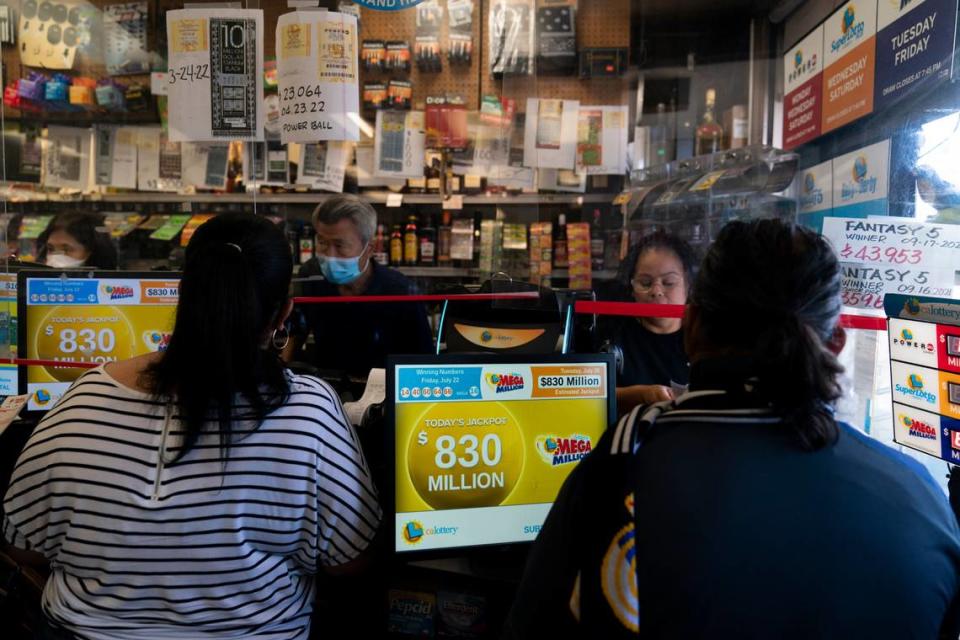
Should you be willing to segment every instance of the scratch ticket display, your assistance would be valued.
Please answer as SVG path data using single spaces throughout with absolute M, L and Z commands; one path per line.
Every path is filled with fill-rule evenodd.
M 377 112 L 375 143 L 375 160 L 374 171 L 376 176 L 386 177 L 423 178 L 425 150 L 425 115 L 423 111 L 390 111 L 382 110 Z
M 296 11 L 279 16 L 276 29 L 278 81 L 278 92 L 280 99 L 281 141 L 286 142 L 313 142 L 327 140 L 359 141 L 359 56 L 357 19 L 351 15 L 334 12 Z
M 169 46 L 168 90 L 169 110 L 168 128 L 170 141 L 263 140 L 264 113 L 263 94 L 263 12 L 258 10 L 206 9 L 188 9 L 167 12 L 167 34 Z

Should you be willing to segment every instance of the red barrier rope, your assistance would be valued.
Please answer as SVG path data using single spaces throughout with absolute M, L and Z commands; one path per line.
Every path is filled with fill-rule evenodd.
M 511 300 L 516 299 L 539 299 L 539 293 L 535 291 L 528 292 L 506 293 L 499 294 L 493 293 L 476 294 L 394 295 L 334 296 L 302 296 L 293 298 L 294 303 L 303 304 L 342 303 L 413 302 L 471 301 Z
M 621 302 L 576 301 L 575 306 L 575 313 L 620 316 L 641 317 L 683 318 L 684 305 L 668 305 Z M 840 318 L 840 325 L 847 328 L 884 331 L 887 327 L 886 319 L 881 317 L 865 316 L 842 314 Z
M 0 359 L 0 365 L 42 366 L 49 367 L 72 368 L 78 368 L 91 369 L 97 367 L 104 363 L 63 361 L 42 359 L 18 359 Z

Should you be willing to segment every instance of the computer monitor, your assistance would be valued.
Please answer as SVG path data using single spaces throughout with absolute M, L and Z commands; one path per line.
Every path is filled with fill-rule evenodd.
M 172 330 L 179 289 L 179 274 L 162 272 L 118 272 L 102 271 L 80 272 L 21 271 L 18 275 L 18 353 L 20 358 L 36 362 L 19 368 L 19 389 L 21 394 L 31 394 L 26 407 L 28 412 L 48 411 L 85 369 L 58 365 L 57 362 L 92 363 L 98 364 L 165 350 Z
M 615 415 L 615 378 L 611 354 L 475 355 L 407 356 L 390 358 L 387 369 L 388 424 L 394 426 L 388 436 L 394 486 L 392 506 L 394 549 L 398 554 L 441 553 L 489 545 L 506 545 L 534 541 L 561 486 L 573 468 L 592 449 Z

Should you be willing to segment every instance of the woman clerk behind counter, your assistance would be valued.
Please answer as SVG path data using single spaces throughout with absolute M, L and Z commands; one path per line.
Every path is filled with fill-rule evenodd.
M 688 358 L 684 350 L 681 319 L 655 317 L 617 318 L 610 334 L 610 341 L 623 352 L 623 370 L 618 376 L 617 400 L 621 413 L 639 404 L 648 404 L 673 398 L 672 384 L 687 385 L 689 377 Z M 638 303 L 680 305 L 685 305 L 695 262 L 694 252 L 686 242 L 674 235 L 658 232 L 642 238 L 633 248 L 621 268 L 621 282 L 629 286 L 629 299 Z

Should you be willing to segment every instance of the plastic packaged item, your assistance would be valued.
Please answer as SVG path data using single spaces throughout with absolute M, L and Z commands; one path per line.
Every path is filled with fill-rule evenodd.
M 382 71 L 387 68 L 386 61 L 386 47 L 383 41 L 379 40 L 363 40 L 361 47 L 361 57 L 364 70 L 369 72 L 374 71 Z
M 411 81 L 391 80 L 388 87 L 387 96 L 387 104 L 388 108 L 400 110 L 411 110 L 413 90 Z
M 39 102 L 45 99 L 45 85 L 47 81 L 46 77 L 42 74 L 35 72 L 30 72 L 27 78 L 19 78 L 18 85 L 18 94 L 23 99 Z
M 45 83 L 44 97 L 45 101 L 53 104 L 50 106 L 67 106 L 69 97 L 69 90 L 71 79 L 67 76 L 57 73 Z
M 381 82 L 365 83 L 363 91 L 363 107 L 367 110 L 376 110 L 385 107 L 388 97 L 388 90 L 387 85 Z
M 576 73 L 578 59 L 576 43 L 576 18 L 577 4 L 576 0 L 557 0 L 536 9 L 537 24 L 537 72 L 559 75 L 572 75 Z
M 534 7 L 534 0 L 493 0 L 489 13 L 489 20 L 491 72 L 496 75 L 506 74 L 515 75 L 524 75 L 533 73 L 534 31 L 533 11 Z
M 95 93 L 97 104 L 102 107 L 114 111 L 119 111 L 124 109 L 124 92 L 118 85 L 109 80 L 105 80 L 95 89 Z
M 408 42 L 404 41 L 394 41 L 386 43 L 386 54 L 385 67 L 387 71 L 404 73 L 408 73 L 411 69 L 411 50 Z
M 451 66 L 470 66 L 472 61 L 473 31 L 473 13 L 474 5 L 473 0 L 449 0 L 448 5 L 449 43 L 447 57 Z
M 441 49 L 439 39 L 441 22 L 443 14 L 443 10 L 437 0 L 427 0 L 417 6 L 416 27 L 416 35 L 414 55 L 418 69 L 422 72 L 438 72 L 442 71 Z

